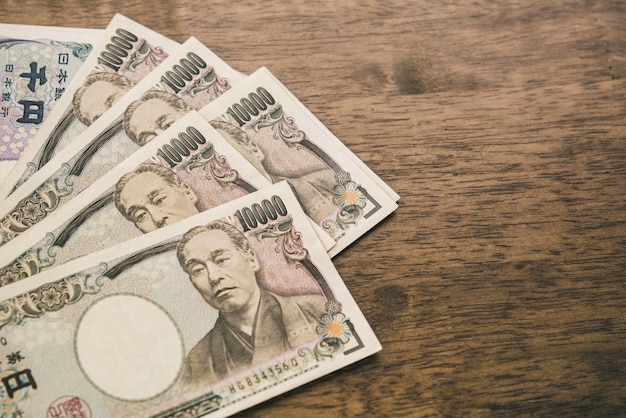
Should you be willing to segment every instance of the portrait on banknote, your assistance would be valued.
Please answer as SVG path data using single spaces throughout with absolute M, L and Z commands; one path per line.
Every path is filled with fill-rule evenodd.
M 184 234 L 177 248 L 178 260 L 196 289 L 208 304 L 219 311 L 219 316 L 212 329 L 196 344 L 187 357 L 185 379 L 197 383 L 209 384 L 243 369 L 254 365 L 315 340 L 318 336 L 315 331 L 319 319 L 324 312 L 326 299 L 321 294 L 282 296 L 260 287 L 256 276 L 263 267 L 244 234 L 231 224 L 218 220 L 206 225 L 196 227 Z
M 134 83 L 127 78 L 116 73 L 99 72 L 89 75 L 81 86 L 76 91 L 73 98 L 73 112 L 77 119 L 84 125 L 89 126 L 103 114 L 128 91 L 134 86 Z
M 143 146 L 148 142 L 164 131 L 176 121 L 192 109 L 188 104 L 176 95 L 165 91 L 155 90 L 150 90 L 142 95 L 140 99 L 135 101 L 128 106 L 124 113 L 124 129 L 128 137 L 139 146 Z
M 198 198 L 194 191 L 186 184 L 182 182 L 179 176 L 169 168 L 153 163 L 143 163 L 134 170 L 122 176 L 115 185 L 114 200 L 117 208 L 124 217 L 134 223 L 136 227 L 145 233 L 176 222 L 198 213 L 197 204 Z

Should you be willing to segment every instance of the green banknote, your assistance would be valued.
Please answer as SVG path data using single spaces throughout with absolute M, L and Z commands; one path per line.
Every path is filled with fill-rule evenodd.
M 0 364 L 1 411 L 8 416 L 57 417 L 71 412 L 78 417 L 190 417 L 230 415 L 373 354 L 381 348 L 377 339 L 334 268 L 287 182 L 281 182 L 145 235 L 73 261 L 0 290 L 0 356 L 9 360 Z M 330 391 L 336 388 L 332 380 L 326 381 Z
M 109 108 L 135 84 L 141 80 L 158 65 L 166 59 L 171 52 L 178 48 L 179 44 L 117 13 L 100 37 L 96 45 L 65 90 L 63 95 L 40 127 L 37 135 L 32 138 L 28 147 L 23 153 L 0 187 L 0 198 L 4 198 L 18 188 Z M 35 72 L 30 76 L 35 85 L 41 83 L 41 74 Z M 76 101 L 77 92 L 82 99 L 80 106 Z
M 331 257 L 340 252 L 396 209 L 397 195 L 318 120 L 266 68 L 261 68 L 215 101 L 201 109 L 200 113 L 211 122 L 230 124 L 230 130 L 219 130 L 257 169 L 273 182 L 286 180 L 293 189 L 306 214 L 335 240 L 336 244 L 330 251 Z M 244 142 L 236 138 L 245 138 Z
M 67 90 L 71 82 L 89 55 L 103 31 L 98 29 L 67 28 L 43 26 L 0 24 L 0 82 L 2 94 L 0 105 L 0 123 L 2 127 L 0 141 L 0 184 L 12 168 L 48 116 L 50 112 Z
M 72 150 L 57 154 L 25 183 L 0 204 L 0 244 L 5 244 L 35 225 L 68 202 L 93 183 L 192 109 L 202 107 L 218 97 L 243 77 L 194 38 L 190 38 L 160 65 L 114 104 L 106 113 L 87 128 L 72 144 Z

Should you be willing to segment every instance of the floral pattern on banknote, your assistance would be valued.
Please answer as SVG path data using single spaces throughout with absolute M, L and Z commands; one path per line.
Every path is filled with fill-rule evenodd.
M 131 54 L 129 60 L 125 66 L 125 70 L 131 71 L 135 71 L 140 65 L 145 64 L 151 68 L 155 68 L 168 57 L 168 54 L 160 47 L 151 46 L 146 39 L 142 39 L 142 40 Z
M 59 281 L 42 285 L 38 288 L 0 303 L 0 328 L 9 324 L 18 324 L 25 320 L 38 318 L 53 312 L 60 316 L 50 319 L 51 323 L 61 319 L 66 323 L 74 322 L 79 317 L 78 313 L 84 310 L 84 305 L 92 302 L 85 300 L 85 296 L 93 296 L 105 291 L 119 293 L 130 293 L 140 295 L 147 295 L 151 293 L 154 287 L 163 280 L 163 274 L 160 273 L 150 277 L 136 274 L 128 276 L 128 280 L 110 280 L 103 274 L 107 266 L 103 264 L 92 271 L 84 271 L 65 278 Z
M 73 42 L 67 42 L 52 40 L 51 43 L 52 45 L 61 46 L 71 50 L 73 55 L 79 59 L 84 62 L 94 47 L 90 44 Z
M 79 302 L 84 296 L 98 293 L 105 284 L 105 281 L 88 282 L 88 275 L 82 272 L 56 282 L 44 284 L 38 288 L 23 294 L 19 296 L 13 297 L 0 303 L 0 328 L 10 324 L 18 324 L 27 319 L 32 319 L 41 317 L 50 312 L 56 312 L 67 306 Z
M 214 151 L 214 156 L 208 161 L 208 165 L 204 168 L 210 175 L 210 177 L 223 184 L 230 183 L 234 182 L 238 177 L 238 172 L 232 168 L 225 158 Z
M 72 243 L 61 247 L 55 246 L 55 241 L 56 237 L 52 233 L 48 233 L 44 239 L 34 247 L 30 249 L 6 266 L 0 269 L 0 287 L 12 284 L 18 281 L 42 272 L 52 266 L 63 263 L 75 258 L 86 255 L 104 248 L 103 242 L 106 241 L 111 232 L 109 225 L 104 225 L 103 230 L 96 236 L 80 236 Z
M 299 130 L 293 118 L 286 116 L 283 111 L 282 106 L 280 105 L 263 113 L 248 126 L 257 132 L 266 127 L 271 127 L 274 133 L 274 139 L 285 141 L 284 142 L 289 145 L 295 145 L 302 142 L 306 138 L 306 134 L 303 131 Z
M 231 88 L 230 82 L 216 74 L 215 70 L 210 67 L 205 72 L 205 73 L 186 88 L 183 93 L 191 97 L 195 97 L 198 93 L 205 92 L 209 97 L 209 101 L 213 101 L 218 97 Z
M 38 251 L 29 250 L 12 263 L 0 269 L 0 287 L 6 286 L 24 279 L 40 272 L 44 269 L 54 264 L 56 258 L 52 252 L 50 257 L 42 257 Z
M 323 315 L 316 330 L 323 340 L 331 340 L 335 343 L 339 343 L 346 344 L 349 340 L 351 336 L 351 330 L 345 315 L 341 313 L 328 313 Z
M 188 173 L 197 168 L 203 167 L 207 173 L 206 176 L 207 179 L 213 179 L 222 184 L 231 183 L 235 181 L 238 177 L 238 172 L 231 167 L 226 158 L 218 153 L 211 144 L 207 146 L 200 152 L 195 154 L 184 163 L 180 167 Z
M 5 267 L 0 270 L 0 285 L 3 286 L 9 285 L 24 279 L 30 276 L 30 272 L 28 259 L 25 258 L 19 262 L 16 262 L 10 265 Z M 41 265 L 37 263 L 36 266 Z
M 340 302 L 335 299 L 331 299 L 333 300 L 328 300 L 325 307 L 326 311 L 330 314 L 337 314 L 342 312 L 342 306 L 341 302 Z
M 72 193 L 72 187 L 60 187 L 58 179 L 47 181 L 41 186 L 30 196 L 21 200 L 14 209 L 0 220 L 0 245 L 3 245 L 10 241 L 47 216 L 48 213 L 54 211 L 58 206 L 62 198 Z M 67 171 L 67 166 L 63 168 Z
M 70 169 L 68 164 L 63 164 L 54 176 L 38 187 L 32 195 L 20 201 L 13 211 L 3 217 L 0 221 L 0 246 L 5 244 L 24 232 L 48 216 L 48 214 L 54 211 L 67 200 L 72 198 L 91 183 L 113 168 L 115 164 L 95 164 L 80 176 L 70 175 Z M 123 159 L 118 156 L 117 164 Z
M 333 200 L 335 204 L 339 205 L 339 207 L 343 209 L 347 206 L 357 206 L 362 208 L 366 205 L 367 199 L 362 192 L 357 184 L 353 182 L 346 182 L 335 187 L 335 192 Z
M 276 252 L 284 255 L 286 260 L 290 262 L 301 261 L 307 258 L 309 252 L 304 248 L 304 244 L 301 238 L 301 234 L 294 229 L 292 218 L 288 218 L 279 223 L 271 223 L 253 233 L 253 236 L 260 240 L 268 238 L 276 238 Z
M 191 172 L 192 170 L 197 168 L 206 166 L 214 156 L 215 152 L 213 145 L 205 147 L 206 148 L 200 152 L 194 154 L 180 166 L 183 169 L 187 172 Z M 163 160 L 163 165 L 166 166 L 168 165 Z

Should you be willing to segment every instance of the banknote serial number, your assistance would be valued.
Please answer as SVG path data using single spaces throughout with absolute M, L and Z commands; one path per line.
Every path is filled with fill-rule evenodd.
M 275 379 L 280 377 L 291 369 L 296 368 L 300 366 L 300 360 L 296 357 L 294 357 L 289 360 L 281 364 L 277 364 L 264 369 L 260 373 L 256 373 L 250 376 L 240 380 L 235 383 L 228 386 L 229 390 L 233 394 L 239 390 L 243 391 L 244 390 L 253 388 L 265 381 L 275 380 Z
M 189 156 L 191 152 L 197 150 L 199 146 L 206 143 L 206 138 L 195 127 L 190 126 L 184 131 L 179 133 L 177 137 L 171 139 L 169 144 L 165 144 L 157 151 L 156 155 L 160 157 L 167 162 L 170 166 L 172 168 L 182 161 L 183 158 Z
M 255 92 L 251 92 L 247 97 L 242 98 L 239 102 L 232 105 L 227 109 L 226 113 L 229 115 L 241 126 L 250 121 L 254 116 L 258 116 L 261 111 L 267 110 L 268 106 L 274 105 L 276 102 L 272 95 L 263 87 L 258 87 Z
M 187 82 L 192 81 L 194 76 L 199 74 L 201 70 L 207 68 L 207 63 L 199 56 L 195 52 L 190 52 L 176 64 L 161 77 L 161 81 L 172 89 L 176 93 L 186 86 Z
M 115 31 L 116 35 L 112 36 L 109 43 L 105 47 L 98 58 L 98 63 L 106 66 L 112 69 L 116 72 L 118 72 L 125 59 L 133 48 L 133 43 L 138 41 L 138 37 L 125 29 L 120 28 Z
M 280 214 L 280 216 L 286 216 L 288 212 L 284 203 L 280 197 L 274 194 L 270 199 L 263 199 L 260 204 L 255 202 L 251 207 L 245 207 L 235 212 L 234 215 L 240 222 L 245 232 L 255 228 L 260 224 L 263 225 L 267 224 L 269 220 L 276 220 Z

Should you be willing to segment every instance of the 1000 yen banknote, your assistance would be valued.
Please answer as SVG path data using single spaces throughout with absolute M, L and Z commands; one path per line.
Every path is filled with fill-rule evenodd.
M 336 240 L 336 244 L 330 251 L 331 256 L 337 254 L 374 226 L 397 208 L 394 198 L 381 187 L 382 180 L 375 180 L 361 168 L 364 164 L 355 164 L 357 158 L 346 148 L 339 145 L 340 141 L 327 129 L 265 68 L 261 68 L 214 102 L 201 109 L 200 113 L 214 123 L 223 123 L 226 127 L 217 130 L 260 171 L 274 182 L 285 180 L 290 184 L 308 216 Z
M 375 353 L 381 346 L 320 244 L 288 184 L 280 183 L 122 244 L 73 261 L 18 283 L 17 287 L 0 289 L 0 355 L 16 360 L 0 364 L 4 411 L 38 417 L 55 416 L 68 407 L 83 417 L 173 417 L 228 416 Z
M 0 246 L 26 231 L 73 198 L 90 185 L 193 108 L 200 108 L 215 99 L 243 77 L 193 37 L 184 44 L 156 69 L 147 76 L 80 135 L 72 144 L 72 150 L 58 154 L 0 205 Z
M 171 52 L 178 48 L 179 44 L 123 16 L 118 14 L 112 20 L 101 36 L 93 51 L 82 66 L 40 129 L 0 187 L 0 198 L 4 198 L 20 186 L 118 100 L 136 83 L 142 79 L 159 64 L 166 59 Z
M 6 286 L 49 269 L 73 259 L 158 229 L 268 186 L 272 183 L 264 177 L 213 128 L 208 121 L 195 111 L 191 111 L 150 142 L 141 148 L 82 192 L 79 198 L 73 199 L 31 229 L 13 240 L 0 251 L 0 286 Z
M 66 91 L 71 81 L 89 55 L 103 31 L 98 29 L 88 29 L 6 24 L 0 24 L 0 82 L 2 93 L 0 105 L 0 124 L 2 128 L 0 139 L 0 184 L 12 168 L 51 111 Z

